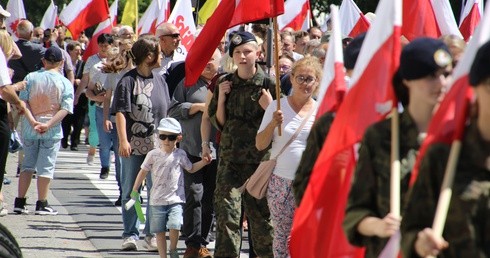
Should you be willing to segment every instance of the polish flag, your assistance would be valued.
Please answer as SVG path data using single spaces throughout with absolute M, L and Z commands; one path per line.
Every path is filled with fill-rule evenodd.
M 460 23 L 459 27 L 462 34 L 465 40 L 465 41 L 469 41 L 470 38 L 481 19 L 483 12 L 483 0 L 468 0 L 465 5 L 460 19 Z
M 117 22 L 117 18 L 118 0 L 115 0 L 111 6 L 110 9 L 110 17 L 108 18 L 103 22 L 99 24 L 94 32 L 92 37 L 85 50 L 82 59 L 85 61 L 91 56 L 99 52 L 98 51 L 97 37 L 104 33 L 110 34 L 112 29 L 116 24 Z
M 341 20 L 341 32 L 343 36 L 349 36 L 353 38 L 362 33 L 367 31 L 370 25 L 369 21 L 364 15 L 358 7 L 353 0 L 343 0 L 339 12 L 339 16 Z
M 189 51 L 195 40 L 196 28 L 194 18 L 192 14 L 192 6 L 190 1 L 186 0 L 178 0 L 175 5 L 173 10 L 167 22 L 174 24 L 180 32 L 181 38 L 181 44 L 185 49 L 186 54 Z
M 448 0 L 431 0 L 431 3 L 437 23 L 439 29 L 442 35 L 455 35 L 463 38 L 461 33 L 456 22 L 455 17 L 450 4 Z
M 317 101 L 320 105 L 317 112 L 317 118 L 324 114 L 326 112 L 337 111 L 343 99 L 346 92 L 345 74 L 343 60 L 343 52 L 342 41 L 339 17 L 339 10 L 337 6 L 331 4 L 330 9 L 331 9 L 330 16 L 332 26 L 331 37 L 329 43 L 329 47 L 326 54 L 325 63 L 323 67 L 323 75 L 318 95 L 319 97 Z
M 26 15 L 24 5 L 22 0 L 9 0 L 9 1 L 6 6 L 6 11 L 10 12 L 11 16 L 7 18 L 6 17 L 5 24 L 7 31 L 13 36 L 14 40 L 18 40 L 17 33 L 17 26 L 20 21 L 24 19 L 26 19 Z
M 487 8 L 481 22 L 477 27 L 467 46 L 461 59 L 455 68 L 453 74 L 453 81 L 447 93 L 433 117 L 429 125 L 427 136 L 421 146 L 417 160 L 411 175 L 410 185 L 415 183 L 418 173 L 420 163 L 427 149 L 432 143 L 441 142 L 450 144 L 454 140 L 459 139 L 463 132 L 465 119 L 467 115 L 465 111 L 467 103 L 472 97 L 471 87 L 469 85 L 469 79 L 468 77 L 471 66 L 478 50 L 482 45 L 490 40 L 490 9 Z
M 48 29 L 53 28 L 57 25 L 58 19 L 57 11 L 58 9 L 56 5 L 55 6 L 53 1 L 51 1 L 51 3 L 47 9 L 41 21 L 40 26 L 42 28 L 45 30 Z
M 153 0 L 150 4 L 145 12 L 139 21 L 138 30 L 138 34 L 148 33 L 155 34 L 157 26 L 166 21 L 169 16 L 170 12 L 170 2 L 167 0 Z
M 441 34 L 435 16 L 432 6 L 429 0 L 403 0 L 403 19 L 402 34 L 410 41 L 418 37 L 424 36 L 427 37 L 438 38 Z
M 252 0 L 222 0 L 211 17 L 208 20 L 196 39 L 192 47 L 189 51 L 186 58 L 185 75 L 185 85 L 190 86 L 195 84 L 204 68 L 221 40 L 227 29 L 240 24 L 277 16 L 284 13 L 284 0 L 264 0 L 260 1 Z
M 87 28 L 100 23 L 108 19 L 109 13 L 109 9 L 108 5 L 107 0 L 73 0 L 64 8 L 60 14 L 60 20 L 68 29 L 71 32 L 73 39 L 77 40 L 81 32 Z
M 340 106 L 325 142 L 316 162 L 307 188 L 302 201 L 295 213 L 291 234 L 290 249 L 291 257 L 363 257 L 363 249 L 357 248 L 349 244 L 342 228 L 343 220 L 355 164 L 354 145 L 360 141 L 367 127 L 373 123 L 385 118 L 396 103 L 391 85 L 392 78 L 399 64 L 399 59 L 401 48 L 400 42 L 402 17 L 401 0 L 380 0 L 376 12 L 377 16 L 368 31 L 351 79 L 351 88 Z
M 299 30 L 307 30 L 309 27 L 309 21 L 310 5 L 309 0 L 290 0 L 285 2 L 284 7 L 284 14 L 280 15 L 277 19 L 278 25 L 279 30 L 283 30 L 284 28 L 289 27 L 296 31 Z

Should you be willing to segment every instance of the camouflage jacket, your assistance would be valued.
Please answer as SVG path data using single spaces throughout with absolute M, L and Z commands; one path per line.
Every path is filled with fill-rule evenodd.
M 490 257 L 490 143 L 482 138 L 475 123 L 471 123 L 466 129 L 458 162 L 452 190 L 452 196 L 443 235 L 444 239 L 449 242 L 449 247 L 437 257 L 468 257 L 477 258 Z M 446 144 L 436 144 L 430 147 L 422 162 L 419 175 L 411 191 L 402 223 L 402 249 L 405 257 L 418 257 L 413 248 L 414 242 L 419 231 L 432 225 L 441 187 L 450 150 L 450 146 Z
M 226 121 L 222 127 L 218 125 L 216 116 L 219 91 L 219 87 L 215 87 L 212 99 L 208 107 L 208 111 L 211 122 L 217 129 L 221 131 L 220 148 L 220 161 L 227 162 L 232 162 L 242 164 L 258 164 L 264 155 L 269 150 L 258 151 L 255 146 L 255 138 L 265 110 L 259 104 L 258 100 L 262 88 L 268 88 L 275 100 L 275 83 L 267 76 L 264 73 L 260 66 L 257 66 L 257 72 L 250 80 L 243 80 L 238 77 L 237 73 L 225 75 L 218 81 L 217 85 L 223 81 L 228 80 L 232 81 L 232 88 L 226 99 L 225 105 Z
M 378 257 L 385 245 L 388 239 L 383 239 L 376 237 L 369 237 L 361 235 L 357 229 L 358 225 L 364 217 L 372 216 L 380 218 L 384 217 L 389 213 L 390 205 L 390 170 L 391 160 L 390 156 L 391 148 L 391 119 L 387 119 L 370 126 L 366 131 L 359 150 L 359 157 L 356 167 L 352 186 L 349 194 L 347 207 L 343 225 L 347 237 L 350 243 L 356 246 L 362 246 L 366 247 L 366 252 L 365 257 Z M 420 147 L 419 138 L 419 131 L 410 115 L 406 111 L 400 114 L 399 139 L 400 146 L 399 150 L 401 165 L 401 208 L 403 204 L 404 197 L 407 192 L 411 171 L 415 162 L 417 152 Z
M 315 122 L 313 126 L 307 139 L 307 143 L 298 167 L 296 171 L 295 178 L 292 184 L 296 205 L 299 206 L 302 199 L 307 186 L 315 163 L 320 152 L 322 148 L 334 118 L 335 113 L 328 112 L 319 117 Z

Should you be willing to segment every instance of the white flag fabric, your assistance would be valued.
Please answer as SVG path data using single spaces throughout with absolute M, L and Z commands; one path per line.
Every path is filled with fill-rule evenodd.
M 349 36 L 354 37 L 358 35 L 363 32 L 366 32 L 370 25 L 370 23 L 367 19 L 353 0 L 343 0 L 339 10 L 339 17 L 341 21 L 340 23 L 341 31 L 342 36 Z
M 479 23 L 483 14 L 484 7 L 483 4 L 483 0 L 468 0 L 465 5 L 461 14 L 459 27 L 462 34 L 465 40 L 468 41 L 471 37 L 476 27 Z
M 180 32 L 181 38 L 181 44 L 184 48 L 183 50 L 185 54 L 189 51 L 195 40 L 196 32 L 196 28 L 194 18 L 192 14 L 192 8 L 191 1 L 185 0 L 178 0 L 175 5 L 173 10 L 167 22 L 174 24 Z
M 12 37 L 16 40 L 18 39 L 17 36 L 17 26 L 19 22 L 23 19 L 26 19 L 26 15 L 23 1 L 21 0 L 9 0 L 9 1 L 6 6 L 6 11 L 10 12 L 11 16 L 6 19 L 5 24 L 6 27 L 8 32 L 11 33 Z
M 146 33 L 150 33 L 154 34 L 158 25 L 159 25 L 167 20 L 170 8 L 168 0 L 152 0 L 152 1 L 145 12 L 141 18 L 139 22 L 138 29 L 138 33 L 141 34 Z
M 47 29 L 51 29 L 55 27 L 57 19 L 57 7 L 52 0 L 46 11 L 41 21 L 40 26 L 42 28 L 45 30 Z
M 456 22 L 449 0 L 431 0 L 432 10 L 433 8 L 434 13 L 441 35 L 455 35 L 463 38 L 461 33 Z
M 278 25 L 279 30 L 289 27 L 295 30 L 307 30 L 309 27 L 309 20 L 310 6 L 308 0 L 287 0 L 284 5 L 284 14 L 280 15 L 277 19 Z

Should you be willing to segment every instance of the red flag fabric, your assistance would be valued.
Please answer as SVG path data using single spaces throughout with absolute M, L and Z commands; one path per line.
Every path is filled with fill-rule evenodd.
M 370 23 L 358 7 L 353 0 L 343 0 L 339 10 L 339 16 L 341 20 L 341 27 L 342 35 L 346 36 L 355 37 L 360 34 L 367 31 L 369 29 Z
M 449 91 L 442 101 L 438 109 L 431 120 L 427 134 L 427 136 L 421 146 L 414 168 L 411 175 L 410 186 L 415 182 L 418 175 L 418 171 L 420 163 L 425 153 L 430 145 L 438 142 L 451 143 L 462 136 L 467 114 L 468 104 L 473 98 L 473 94 L 472 89 L 469 84 L 468 75 L 477 51 L 481 45 L 490 40 L 490 9 L 486 9 L 480 26 L 476 30 L 474 35 L 470 40 L 461 60 L 460 60 L 455 68 L 453 75 L 454 79 Z
M 410 41 L 418 37 L 424 36 L 436 38 L 440 36 L 441 34 L 439 30 L 432 6 L 429 0 L 403 0 L 403 19 L 402 34 Z
M 309 26 L 308 22 L 304 23 L 309 19 L 310 8 L 310 4 L 308 0 L 301 0 L 297 1 L 286 1 L 284 5 L 284 14 L 278 17 L 278 26 L 280 31 L 287 27 L 291 28 L 296 31 L 299 30 L 308 30 Z
M 347 199 L 355 163 L 354 148 L 355 144 L 360 141 L 366 128 L 373 123 L 385 117 L 395 103 L 393 90 L 391 86 L 392 77 L 398 67 L 401 48 L 400 42 L 401 28 L 401 0 L 381 0 L 378 5 L 376 13 L 377 17 L 368 31 L 352 77 L 352 86 L 340 107 L 313 170 L 311 178 L 300 206 L 296 211 L 291 234 L 290 249 L 291 257 L 363 257 L 363 250 L 352 246 L 348 242 L 342 227 Z
M 98 51 L 97 37 L 102 34 L 105 33 L 111 34 L 112 27 L 116 25 L 117 19 L 118 0 L 115 0 L 111 6 L 110 9 L 110 18 L 99 24 L 94 32 L 94 33 L 87 46 L 82 57 L 83 61 L 87 61 L 88 57 L 89 57 L 99 52 Z
M 71 32 L 73 39 L 77 40 L 81 32 L 87 28 L 100 23 L 106 20 L 109 16 L 109 9 L 108 5 L 107 0 L 73 0 L 64 8 L 60 14 L 60 20 L 68 29 Z
M 261 1 L 251 0 L 222 0 L 211 17 L 207 21 L 205 25 L 199 34 L 187 55 L 185 62 L 185 85 L 190 86 L 196 83 L 207 62 L 211 57 L 227 29 L 236 25 L 266 18 L 274 17 L 284 13 L 284 0 L 265 0 Z
M 331 5 L 331 13 L 330 17 L 332 26 L 331 37 L 329 43 L 329 47 L 326 54 L 325 63 L 323 67 L 323 76 L 320 84 L 318 103 L 320 103 L 316 116 L 317 118 L 324 114 L 325 112 L 336 111 L 342 102 L 342 101 L 347 90 L 346 86 L 343 59 L 343 51 L 341 33 L 339 15 L 339 10 L 337 6 Z
M 470 38 L 479 22 L 480 22 L 483 10 L 483 0 L 468 0 L 464 8 L 462 15 L 460 19 L 460 30 L 465 40 L 465 41 L 469 41 Z

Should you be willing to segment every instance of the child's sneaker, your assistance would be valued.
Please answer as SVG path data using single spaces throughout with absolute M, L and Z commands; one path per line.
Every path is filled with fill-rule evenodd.
M 138 249 L 136 244 L 136 240 L 132 237 L 127 237 L 123 239 L 123 242 L 121 250 L 126 251 L 136 251 Z
M 58 213 L 59 212 L 49 206 L 47 200 L 43 200 L 45 201 L 37 201 L 36 204 L 36 209 L 35 214 L 38 215 L 57 215 Z
M 157 243 L 156 238 L 155 236 L 145 236 L 144 241 L 144 243 L 145 249 L 146 247 L 148 251 L 153 252 L 158 251 Z
M 5 206 L 3 202 L 0 202 L 0 217 L 2 217 L 8 215 L 8 211 Z
M 27 208 L 25 207 L 26 203 L 26 198 L 15 198 L 14 206 L 14 210 L 13 211 L 18 214 L 28 214 L 29 212 Z

